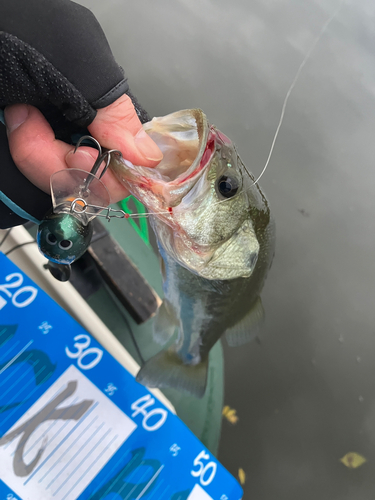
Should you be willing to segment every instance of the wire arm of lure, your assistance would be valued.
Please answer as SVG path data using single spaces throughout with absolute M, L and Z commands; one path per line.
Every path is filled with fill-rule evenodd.
M 98 217 L 105 217 L 108 221 L 113 218 L 124 218 L 126 219 L 131 218 L 148 217 L 156 214 L 151 212 L 140 213 L 130 214 L 120 209 L 114 209 L 110 207 L 104 207 L 96 205 L 91 205 L 86 202 L 83 198 L 75 198 L 71 203 L 70 212 L 79 215 L 79 214 L 94 215 Z M 168 211 L 162 211 L 156 213 L 158 214 L 165 214 L 169 215 L 171 213 Z
M 75 198 L 71 203 L 70 212 L 78 215 L 83 213 L 87 215 L 94 215 L 99 217 L 103 217 L 109 220 L 112 218 L 129 218 L 130 215 L 120 209 L 117 210 L 110 207 L 103 207 L 95 205 L 90 205 L 82 198 Z M 101 213 L 98 213 L 98 210 L 101 210 Z M 94 211 L 90 211 L 91 208 Z

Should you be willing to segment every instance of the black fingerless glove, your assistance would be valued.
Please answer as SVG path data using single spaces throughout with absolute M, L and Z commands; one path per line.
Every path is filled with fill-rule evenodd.
M 0 109 L 10 104 L 25 103 L 38 107 L 50 123 L 58 139 L 70 142 L 72 134 L 82 133 L 95 117 L 97 109 L 108 106 L 126 92 L 131 98 L 143 123 L 150 118 L 130 93 L 122 68 L 115 61 L 102 29 L 93 14 L 86 8 L 68 0 L 0 0 Z M 23 223 L 27 220 L 39 221 L 51 206 L 50 197 L 30 183 L 18 170 L 10 155 L 5 127 L 0 123 L 0 228 L 9 227 Z

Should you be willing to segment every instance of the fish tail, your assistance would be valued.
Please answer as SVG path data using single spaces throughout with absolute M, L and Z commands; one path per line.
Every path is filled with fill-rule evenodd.
M 203 397 L 206 388 L 208 371 L 208 357 L 197 364 L 193 365 L 184 364 L 173 348 L 169 348 L 160 352 L 148 360 L 142 367 L 138 373 L 136 379 L 139 382 L 149 387 L 168 387 L 187 392 L 199 398 Z

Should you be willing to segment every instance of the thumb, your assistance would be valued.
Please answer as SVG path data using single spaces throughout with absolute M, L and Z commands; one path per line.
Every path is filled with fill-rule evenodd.
M 88 128 L 90 132 L 100 143 L 104 147 L 108 149 L 119 149 L 124 158 L 128 160 L 134 164 L 149 167 L 155 167 L 164 156 L 156 144 L 144 131 L 131 100 L 127 95 L 123 95 L 113 103 L 105 108 L 99 109 L 95 118 Z

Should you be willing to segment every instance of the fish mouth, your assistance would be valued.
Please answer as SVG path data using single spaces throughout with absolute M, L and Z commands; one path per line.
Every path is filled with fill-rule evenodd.
M 111 168 L 121 183 L 128 187 L 131 193 L 143 202 L 151 212 L 161 211 L 178 205 L 183 197 L 188 193 L 211 160 L 215 152 L 215 140 L 213 128 L 209 126 L 206 116 L 201 109 L 187 109 L 162 117 L 155 118 L 143 126 L 145 131 L 154 141 L 163 153 L 163 160 L 154 168 L 148 168 L 134 165 L 128 161 L 123 159 L 113 158 L 111 162 Z
M 156 173 L 158 178 L 162 177 L 166 183 L 181 184 L 200 167 L 201 160 L 206 148 L 207 140 L 209 132 L 209 125 L 205 114 L 199 109 L 192 109 L 190 110 L 184 110 L 159 118 L 154 119 L 144 125 L 144 130 L 158 145 L 163 154 L 163 159 L 154 169 L 150 169 L 150 176 Z

